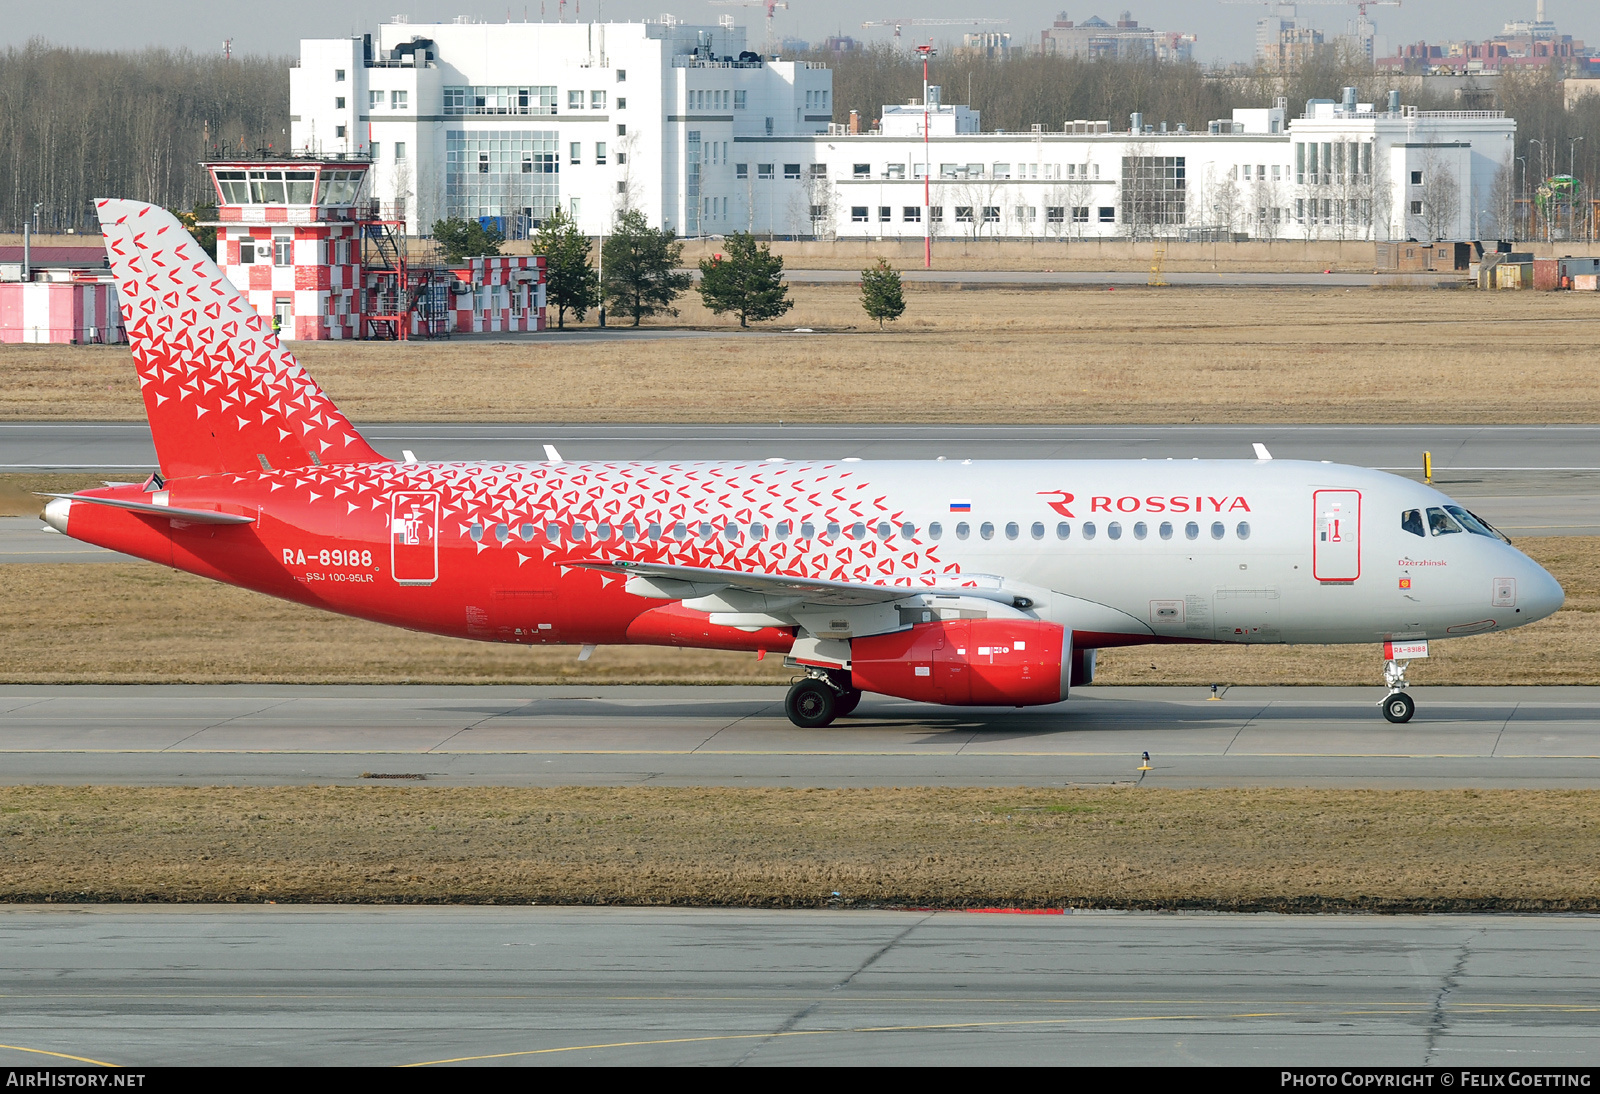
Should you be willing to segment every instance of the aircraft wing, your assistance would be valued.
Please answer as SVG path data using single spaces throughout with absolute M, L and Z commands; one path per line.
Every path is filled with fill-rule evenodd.
M 1013 606 L 1021 598 L 998 587 L 999 581 L 986 575 L 962 575 L 954 582 L 933 586 L 894 586 L 717 569 L 628 560 L 575 562 L 571 564 L 645 579 L 662 594 L 685 600 L 729 588 L 797 603 L 843 607 L 888 603 L 916 595 L 945 593 L 993 600 Z

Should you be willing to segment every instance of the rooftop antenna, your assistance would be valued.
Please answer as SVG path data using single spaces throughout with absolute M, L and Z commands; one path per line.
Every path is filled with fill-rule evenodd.
M 224 40 L 223 47 L 223 54 L 224 60 L 231 60 L 231 49 L 232 39 L 228 38 Z

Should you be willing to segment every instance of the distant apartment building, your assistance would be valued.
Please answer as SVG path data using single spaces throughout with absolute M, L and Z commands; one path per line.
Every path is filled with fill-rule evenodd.
M 1163 62 L 1187 62 L 1193 59 L 1194 35 L 1174 32 L 1164 32 L 1141 26 L 1128 11 L 1123 11 L 1114 25 L 1094 16 L 1078 24 L 1071 20 L 1063 10 L 1050 27 L 1042 31 L 1037 50 L 1044 55 L 1091 60 L 1128 60 L 1151 59 Z
M 1012 54 L 1011 37 L 1009 33 L 987 31 L 964 33 L 962 45 L 956 48 L 957 55 L 972 57 L 979 57 L 990 60 L 1007 60 Z
M 1400 46 L 1394 53 L 1377 59 L 1376 65 L 1383 70 L 1424 75 L 1463 75 L 1528 68 L 1541 69 L 1557 65 L 1569 75 L 1579 77 L 1600 77 L 1600 57 L 1581 40 L 1560 32 L 1554 22 L 1546 18 L 1544 0 L 1538 0 L 1535 19 L 1508 21 L 1500 34 L 1483 41 L 1459 40 L 1431 43 L 1424 41 Z
M 1256 59 L 1267 71 L 1280 74 L 1292 74 L 1314 60 L 1329 47 L 1322 31 L 1300 25 L 1292 18 L 1272 16 L 1258 20 Z

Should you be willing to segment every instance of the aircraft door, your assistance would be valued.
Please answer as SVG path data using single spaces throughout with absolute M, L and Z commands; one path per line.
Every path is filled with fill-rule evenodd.
M 391 573 L 397 584 L 421 586 L 431 585 L 438 577 L 438 528 L 439 496 L 436 491 L 398 492 L 393 497 L 391 517 Z
M 1314 520 L 1313 575 L 1320 582 L 1353 582 L 1359 578 L 1361 570 L 1361 495 L 1359 491 L 1348 489 L 1322 489 L 1313 492 Z

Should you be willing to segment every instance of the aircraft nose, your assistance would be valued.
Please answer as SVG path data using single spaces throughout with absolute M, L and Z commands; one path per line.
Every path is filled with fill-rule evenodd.
M 43 520 L 54 530 L 63 534 L 67 534 L 69 513 L 72 504 L 70 500 L 65 498 L 55 498 L 47 503 L 43 512 Z
M 1518 602 L 1524 622 L 1529 622 L 1549 616 L 1561 608 L 1565 598 L 1564 590 L 1553 576 L 1541 566 L 1529 559 L 1524 574 L 1519 581 Z

